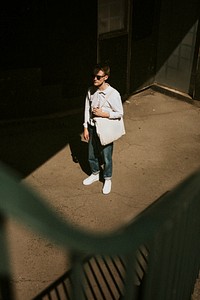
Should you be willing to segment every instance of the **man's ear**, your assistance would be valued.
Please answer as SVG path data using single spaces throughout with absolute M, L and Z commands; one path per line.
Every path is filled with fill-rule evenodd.
M 109 76 L 107 75 L 105 75 L 105 82 L 107 80 Z

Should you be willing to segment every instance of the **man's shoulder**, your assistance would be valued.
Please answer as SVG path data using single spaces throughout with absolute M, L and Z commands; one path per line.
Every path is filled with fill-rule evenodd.
M 97 88 L 94 86 L 90 86 L 88 89 L 88 93 L 91 95 L 95 94 L 97 92 Z
M 117 95 L 115 94 L 119 94 L 118 90 L 110 85 L 109 84 L 108 90 L 109 94 L 111 91 L 111 93 Z

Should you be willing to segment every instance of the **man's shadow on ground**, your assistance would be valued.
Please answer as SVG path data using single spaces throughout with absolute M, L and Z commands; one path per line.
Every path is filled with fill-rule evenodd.
M 79 132 L 78 132 L 74 135 L 76 136 L 70 136 L 69 139 L 69 146 L 70 148 L 72 161 L 75 163 L 79 163 L 80 166 L 83 172 L 85 172 L 88 176 L 91 173 L 88 161 L 88 144 L 87 142 L 83 140 L 82 134 Z

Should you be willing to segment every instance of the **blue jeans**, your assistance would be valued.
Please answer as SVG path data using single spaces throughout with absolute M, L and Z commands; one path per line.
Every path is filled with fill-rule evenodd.
M 103 146 L 101 144 L 98 136 L 96 132 L 96 127 L 94 126 L 90 126 L 89 124 L 89 129 L 88 127 L 90 138 L 89 137 L 88 153 L 88 160 L 90 165 L 91 171 L 94 174 L 98 174 L 100 171 L 100 167 L 101 161 L 102 161 L 104 165 L 103 174 L 103 178 L 106 179 L 111 179 L 112 175 L 112 161 L 113 147 L 113 143 Z

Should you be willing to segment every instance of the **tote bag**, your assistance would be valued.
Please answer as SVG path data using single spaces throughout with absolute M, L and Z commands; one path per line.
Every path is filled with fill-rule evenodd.
M 124 135 L 125 133 L 124 121 L 123 118 L 117 119 L 113 119 L 98 117 L 97 116 L 94 120 L 96 128 L 96 131 L 102 145 L 104 146 L 111 143 Z

